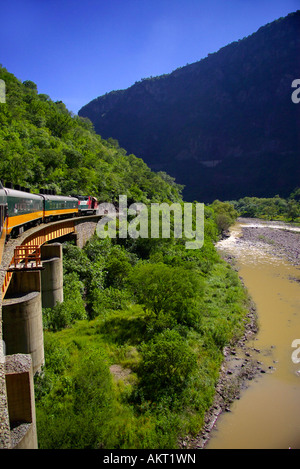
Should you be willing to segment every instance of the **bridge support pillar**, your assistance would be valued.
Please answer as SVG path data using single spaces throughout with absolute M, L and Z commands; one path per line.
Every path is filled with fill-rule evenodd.
M 62 245 L 59 243 L 55 243 L 51 244 L 46 244 L 41 247 L 41 257 L 43 268 L 41 276 L 42 288 L 42 308 L 53 308 L 58 303 L 62 303 L 64 298 L 63 293 L 63 274 L 62 251 Z
M 33 374 L 39 371 L 44 362 L 44 349 L 41 294 L 41 275 L 40 271 L 21 271 L 19 272 L 14 272 L 9 287 L 2 305 L 3 339 L 5 343 L 6 355 L 21 354 L 30 354 L 32 359 Z
M 81 249 L 82 249 L 91 237 L 95 234 L 97 225 L 98 222 L 100 217 L 99 216 L 96 216 L 92 217 L 88 217 L 88 220 L 84 220 L 84 218 L 78 219 L 80 220 L 75 220 L 76 228 L 76 245 Z
M 10 426 L 11 430 L 10 429 L 11 448 L 16 449 L 38 449 L 37 439 L 36 418 L 35 411 L 34 386 L 31 355 L 23 355 L 19 354 L 7 356 L 5 360 L 5 376 Z

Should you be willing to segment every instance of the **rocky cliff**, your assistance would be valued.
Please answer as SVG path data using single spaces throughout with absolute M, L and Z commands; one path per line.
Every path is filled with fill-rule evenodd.
M 185 200 L 199 200 L 208 202 L 217 198 L 225 200 L 247 196 L 272 196 L 278 194 L 285 197 L 300 184 L 300 105 L 291 100 L 293 80 L 300 78 L 300 10 L 262 27 L 252 35 L 231 44 L 197 62 L 178 69 L 167 75 L 142 80 L 126 90 L 113 91 L 92 101 L 79 111 L 79 115 L 87 117 L 94 123 L 95 129 L 102 137 L 117 139 L 122 147 L 140 157 L 154 170 L 163 170 L 175 177 L 177 182 L 185 185 L 184 196 Z

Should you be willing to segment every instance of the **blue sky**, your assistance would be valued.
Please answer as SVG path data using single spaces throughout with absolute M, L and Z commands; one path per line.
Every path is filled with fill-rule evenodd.
M 70 111 L 77 113 L 82 106 L 91 100 L 110 91 L 127 88 L 142 78 L 169 73 L 177 68 L 201 59 L 231 42 L 247 36 L 266 24 L 300 8 L 300 0 L 126 0 L 12 0 L 5 2 L 1 0 L 0 5 L 0 63 L 22 81 L 31 80 L 38 84 L 38 92 L 48 94 L 53 101 L 62 100 Z

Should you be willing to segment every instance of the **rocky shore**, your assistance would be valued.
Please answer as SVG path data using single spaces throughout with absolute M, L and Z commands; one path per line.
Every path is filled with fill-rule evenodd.
M 220 415 L 224 412 L 230 412 L 230 406 L 234 400 L 239 399 L 243 391 L 253 379 L 257 379 L 265 373 L 271 373 L 274 369 L 272 363 L 267 366 L 262 364 L 260 357 L 261 351 L 249 345 L 251 339 L 255 338 L 257 331 L 257 316 L 256 307 L 249 298 L 248 320 L 243 337 L 234 345 L 227 347 L 223 350 L 224 360 L 220 372 L 220 376 L 216 388 L 214 402 L 205 416 L 204 425 L 201 432 L 196 436 L 188 436 L 180 441 L 180 447 L 187 449 L 203 449 L 207 445 L 214 427 Z M 285 259 L 293 265 L 300 265 L 300 228 L 295 227 L 276 222 L 266 222 L 254 219 L 238 219 L 242 226 L 242 234 L 236 243 L 249 243 L 249 245 L 263 245 L 268 252 L 277 257 Z M 222 253 L 222 255 L 227 262 L 231 264 L 233 268 L 237 270 L 234 256 Z M 300 281 L 300 277 L 292 280 Z M 230 235 L 226 233 L 225 237 Z
M 257 244 L 257 243 L 264 244 L 267 250 L 276 257 L 284 258 L 293 265 L 300 265 L 300 227 L 290 225 L 276 222 L 268 222 L 268 224 L 262 220 L 242 219 L 241 221 L 245 223 L 249 223 L 250 226 L 244 226 L 242 228 L 242 240 L 250 243 Z M 251 227 L 251 222 L 255 225 Z

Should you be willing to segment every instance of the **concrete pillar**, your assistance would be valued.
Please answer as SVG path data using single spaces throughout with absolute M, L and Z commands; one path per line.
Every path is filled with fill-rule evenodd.
M 5 378 L 5 345 L 2 339 L 2 321 L 0 321 L 0 449 L 6 449 L 11 448 L 10 430 L 8 410 L 7 397 Z M 0 298 L 0 318 L 2 318 L 2 303 Z
M 100 217 L 96 217 L 89 217 L 89 220 L 76 220 L 76 234 L 77 236 L 76 241 L 76 245 L 81 249 L 84 247 L 88 240 L 94 236 L 98 222 Z
M 41 251 L 41 257 L 43 268 L 41 276 L 42 288 L 42 308 L 53 308 L 58 303 L 63 302 L 63 274 L 62 251 L 62 245 L 58 243 L 54 243 L 52 244 L 47 244 L 42 246 Z
M 6 356 L 5 365 L 5 375 L 9 418 L 11 430 L 11 448 L 18 449 L 37 449 L 37 437 L 36 422 L 34 388 L 32 361 L 30 355 L 24 355 L 18 354 L 16 355 Z
M 4 362 L 0 362 L 0 449 L 7 449 L 11 448 L 11 441 L 9 421 L 6 386 L 5 377 Z
M 9 287 L 2 305 L 3 334 L 6 350 L 6 355 L 20 354 L 30 354 L 32 358 L 33 373 L 36 373 L 44 363 L 44 349 L 41 294 L 41 276 L 40 271 L 21 271 L 19 272 L 14 272 Z

